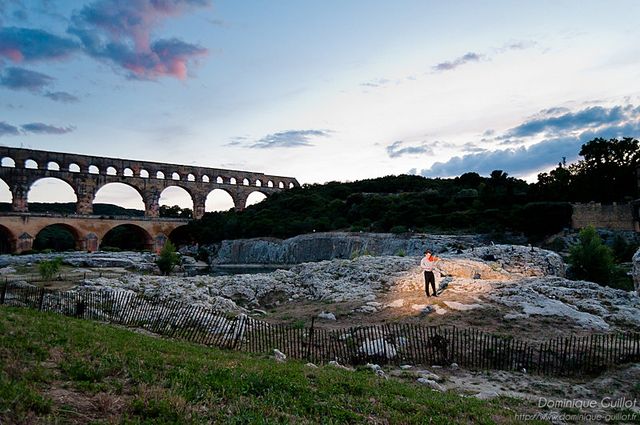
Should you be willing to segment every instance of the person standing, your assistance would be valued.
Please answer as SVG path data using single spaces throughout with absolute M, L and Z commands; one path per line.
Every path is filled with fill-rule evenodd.
M 435 280 L 435 276 L 433 270 L 436 263 L 441 259 L 431 254 L 431 250 L 426 250 L 425 255 L 422 259 L 420 265 L 424 273 L 425 287 L 426 296 L 429 297 L 429 284 L 431 284 L 434 298 L 438 296 L 436 291 Z

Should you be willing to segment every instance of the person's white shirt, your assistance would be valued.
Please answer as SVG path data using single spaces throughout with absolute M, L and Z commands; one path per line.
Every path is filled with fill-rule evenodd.
M 420 265 L 423 271 L 433 271 L 434 268 L 436 263 L 439 259 L 437 258 L 432 255 L 428 257 L 426 256 L 422 258 Z

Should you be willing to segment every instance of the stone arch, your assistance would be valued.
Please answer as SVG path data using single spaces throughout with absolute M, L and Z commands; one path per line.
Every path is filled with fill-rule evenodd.
M 288 186 L 289 189 L 291 189 L 295 187 L 294 183 L 292 182 L 290 182 Z
M 142 178 L 149 178 L 149 172 L 145 169 L 141 169 L 139 173 L 139 176 Z
M 53 161 L 49 161 L 47 164 L 47 170 L 58 171 L 60 171 L 60 166 L 57 162 Z
M 70 165 L 69 163 L 68 170 L 69 172 L 73 172 L 76 173 L 81 171 L 80 167 L 79 165 L 75 163 L 71 163 Z
M 189 173 L 187 176 L 187 181 L 193 182 L 197 180 L 196 179 L 194 175 L 195 174 Z
M 260 191 L 257 190 L 252 192 L 247 196 L 244 207 L 248 207 L 249 206 L 254 205 L 263 201 L 267 198 L 266 194 Z
M 109 175 L 116 176 L 118 173 L 116 168 L 112 166 L 108 166 L 106 170 L 106 174 Z
M 153 250 L 154 246 L 154 242 L 152 237 L 146 229 L 134 224 L 120 224 L 112 227 L 101 236 L 99 243 L 99 248 L 102 249 L 106 247 L 118 248 L 124 250 Z
M 159 203 L 160 206 L 172 206 L 176 205 L 183 209 L 188 207 L 192 212 L 194 209 L 194 201 L 192 192 L 188 189 L 177 185 L 171 185 L 164 188 L 160 194 Z
M 278 188 L 284 189 L 285 187 L 283 182 L 279 182 L 278 184 Z
M 39 202 L 40 203 L 59 203 L 70 202 L 77 203 L 78 199 L 75 187 L 72 185 L 73 181 L 68 181 L 60 177 L 45 177 L 34 180 L 29 186 L 29 190 L 27 194 L 27 203 Z
M 127 167 L 123 169 L 123 176 L 128 177 L 133 177 L 134 175 L 134 173 L 132 169 Z
M 232 177 L 229 180 L 229 184 L 235 184 L 233 185 L 237 184 L 237 182 L 236 178 Z
M 274 186 L 274 184 L 272 180 L 269 180 L 267 183 L 267 187 L 273 188 Z
M 145 203 L 142 191 L 134 185 L 128 183 L 114 182 L 110 182 L 97 187 L 92 204 L 101 203 L 110 204 L 129 209 L 145 210 Z
M 183 246 L 185 245 L 189 245 L 195 242 L 189 230 L 191 228 L 187 225 L 183 225 L 177 227 L 170 232 L 168 236 L 169 240 L 177 247 Z
M 24 168 L 29 169 L 37 169 L 39 168 L 38 164 L 35 160 L 31 159 L 27 159 L 24 164 Z
M 156 174 L 156 179 L 165 179 L 165 176 L 164 172 L 160 171 L 157 171 Z
M 210 181 L 209 177 L 207 175 L 203 175 L 201 180 L 203 181 L 201 182 L 209 183 Z
M 0 224 L 0 254 L 10 254 L 15 252 L 16 244 L 16 237 L 10 229 Z
M 250 184 L 250 183 L 249 179 L 245 178 L 244 178 L 242 182 L 243 185 L 245 186 L 249 186 Z
M 15 161 L 13 158 L 7 157 L 3 157 L 1 160 L 0 165 L 3 167 L 8 167 L 15 168 Z
M 205 200 L 205 212 L 222 211 L 227 211 L 231 209 L 235 208 L 235 203 L 233 198 L 231 194 L 227 191 L 223 189 L 215 189 L 209 192 Z
M 0 179 L 0 202 L 6 202 L 11 204 L 13 201 L 13 195 L 10 188 L 6 182 L 2 179 Z
M 218 176 L 216 179 L 216 183 L 219 184 L 223 184 L 224 182 L 224 180 L 222 176 Z
M 63 251 L 75 249 L 82 249 L 82 242 L 79 230 L 68 224 L 62 223 L 53 223 L 43 227 L 34 235 L 33 246 L 33 250 L 38 250 L 51 249 L 55 251 Z
M 171 176 L 171 179 L 174 180 L 179 181 L 181 180 L 181 176 L 176 172 L 173 172 Z
M 91 174 L 98 174 L 100 173 L 100 169 L 97 166 L 93 165 L 89 165 L 88 169 L 88 173 Z
M 255 184 L 255 186 L 259 187 L 263 187 L 261 186 L 263 185 L 261 180 L 260 179 L 256 179 Z

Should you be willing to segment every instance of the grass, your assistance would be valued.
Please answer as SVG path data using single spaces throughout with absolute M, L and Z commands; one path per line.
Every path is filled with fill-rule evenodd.
M 0 423 L 228 423 L 232 424 L 345 423 L 467 423 L 471 424 L 516 423 L 514 409 L 519 410 L 522 405 L 498 399 L 490 402 L 433 391 L 415 384 L 392 379 L 382 380 L 367 370 L 351 372 L 325 366 L 315 369 L 298 362 L 277 363 L 266 355 L 253 355 L 217 349 L 145 335 L 117 327 L 19 308 L 0 307 Z

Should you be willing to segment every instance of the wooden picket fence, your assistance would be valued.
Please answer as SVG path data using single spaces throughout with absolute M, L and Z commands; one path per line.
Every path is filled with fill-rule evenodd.
M 585 373 L 594 374 L 616 365 L 640 361 L 640 333 L 611 333 L 553 339 L 542 343 L 525 341 L 494 335 L 478 330 L 399 323 L 338 329 L 327 329 L 315 326 L 313 319 L 310 327 L 298 327 L 280 324 L 272 324 L 243 315 L 233 316 L 196 305 L 190 305 L 174 300 L 155 300 L 125 291 L 104 291 L 83 293 L 54 291 L 29 285 L 8 282 L 0 285 L 0 304 L 33 308 L 79 318 L 97 320 L 120 325 L 145 329 L 157 334 L 212 346 L 255 353 L 270 353 L 277 348 L 291 358 L 309 361 L 320 364 L 333 360 L 343 364 L 362 364 L 368 362 L 382 364 L 449 365 L 456 362 L 460 367 L 472 369 L 525 370 L 531 373 L 561 375 Z

